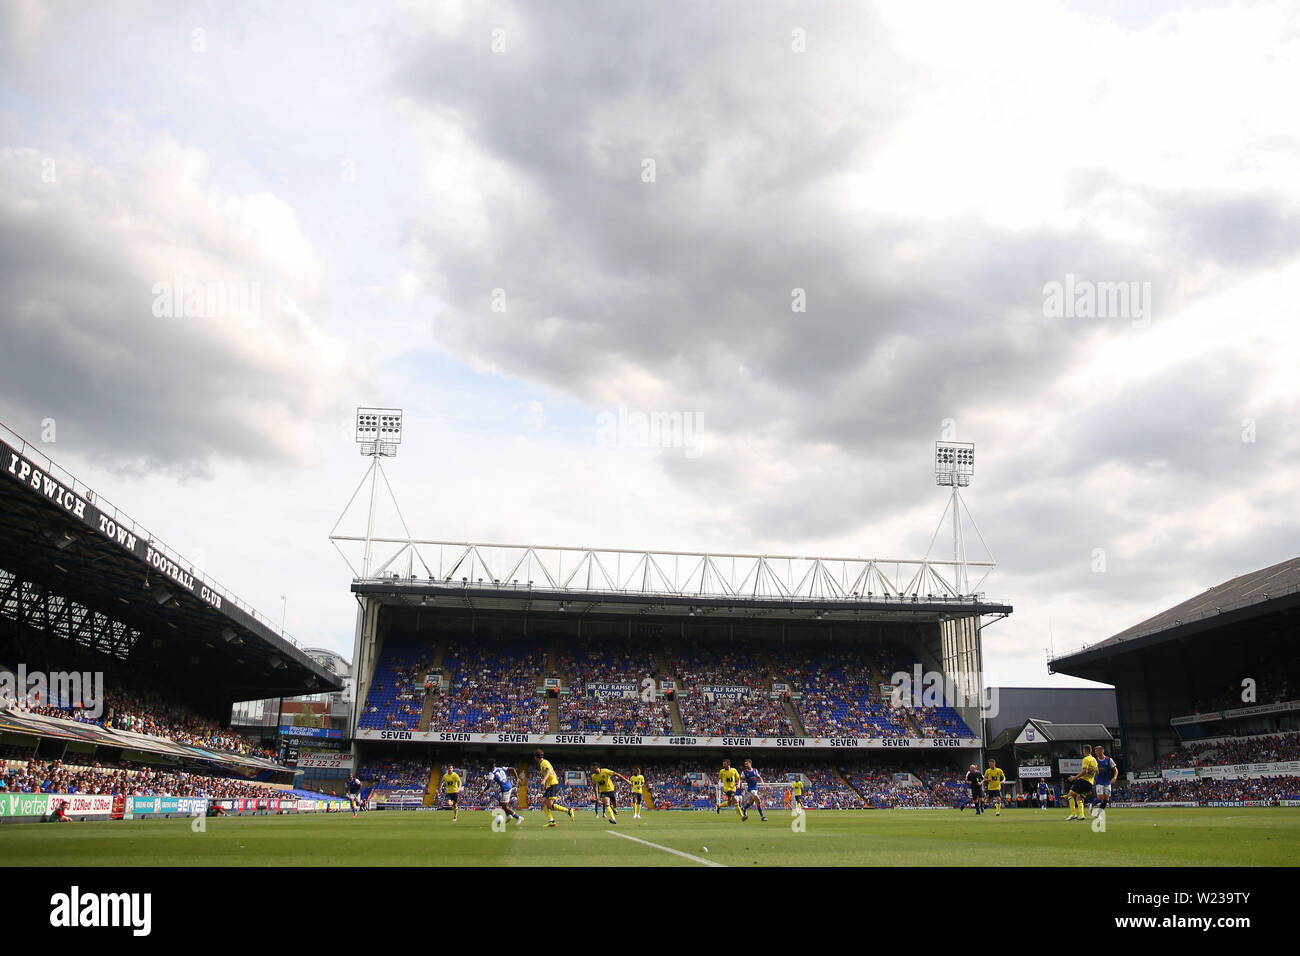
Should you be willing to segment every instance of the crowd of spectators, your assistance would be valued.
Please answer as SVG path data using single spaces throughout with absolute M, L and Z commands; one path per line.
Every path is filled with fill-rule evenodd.
M 1254 690 L 1254 699 L 1249 702 L 1242 701 L 1242 686 L 1240 682 L 1230 683 L 1206 698 L 1195 702 L 1192 709 L 1196 713 L 1208 713 L 1245 708 L 1259 704 L 1287 702 L 1296 699 L 1296 687 L 1300 685 L 1300 673 L 1295 673 L 1296 665 L 1292 665 L 1293 673 L 1277 672 L 1276 664 L 1270 663 L 1246 671 L 1258 674 Z
M 1204 741 L 1190 741 L 1163 755 L 1151 765 L 1151 769 L 1159 770 L 1240 764 L 1300 760 L 1300 732 L 1288 732 L 1283 734 L 1249 736 L 1233 738 L 1220 738 Z
M 393 761 L 363 765 L 356 775 L 374 789 L 382 791 L 405 790 L 417 790 L 423 793 L 427 788 L 432 768 L 428 762 L 413 760 Z
M 536 733 L 548 733 L 551 707 L 537 692 L 541 676 L 559 676 L 567 685 L 554 707 L 560 732 L 660 735 L 674 732 L 670 705 L 602 688 L 588 692 L 591 684 L 630 684 L 639 689 L 644 678 L 662 676 L 648 645 L 621 639 L 567 638 L 556 643 L 555 674 L 547 674 L 545 647 L 537 641 L 475 637 L 448 640 L 441 671 L 426 685 L 428 647 L 390 643 L 379 663 L 361 723 L 363 727 L 416 730 L 429 693 L 430 729 Z M 876 676 L 909 670 L 904 652 L 887 645 L 870 647 L 820 644 L 771 649 L 777 677 L 789 681 L 798 692 L 793 704 L 809 737 L 914 737 L 919 732 L 928 737 L 970 737 L 973 732 L 950 706 L 909 709 L 916 725 L 881 692 Z M 772 677 L 763 647 L 729 644 L 668 645 L 663 648 L 669 674 L 679 681 L 678 705 L 684 732 L 701 736 L 793 736 L 798 730 L 782 702 L 769 696 Z M 729 696 L 710 694 L 711 687 L 730 687 Z M 443 693 L 441 676 L 445 675 L 450 688 Z
M 280 790 L 265 785 L 238 779 L 197 775 L 146 768 L 140 769 L 115 768 L 93 763 L 89 766 L 66 766 L 60 761 L 5 761 L 0 770 L 0 792 L 79 794 L 123 796 L 148 796 L 159 795 L 216 798 L 240 798 L 275 796 Z
M 899 807 L 936 807 L 949 806 L 945 793 L 928 786 L 909 775 L 905 775 L 905 779 L 899 779 L 900 770 L 893 767 L 860 767 L 844 769 L 844 777 L 866 800 L 870 806 L 880 809 Z
M 950 769 L 924 769 L 917 771 L 917 775 L 926 786 L 933 792 L 943 805 L 957 807 L 970 805 L 970 789 L 963 776 L 955 770 Z
M 782 704 L 768 696 L 770 676 L 758 653 L 751 648 L 732 645 L 670 645 L 664 648 L 670 671 L 679 683 L 678 705 L 685 732 L 701 736 L 794 736 L 795 730 Z M 707 688 L 730 688 L 729 693 L 743 696 L 713 696 Z
M 969 738 L 974 736 L 969 727 L 953 707 L 921 707 L 911 708 L 909 712 L 923 731 L 926 737 L 935 738 Z
M 563 696 L 558 700 L 559 730 L 562 734 L 572 732 L 664 736 L 672 733 L 670 706 L 662 701 L 646 702 L 637 697 L 581 697 L 577 693 Z
M 572 638 L 561 641 L 558 648 L 558 676 L 566 678 L 570 685 L 579 687 L 587 683 L 635 683 L 639 687 L 642 679 L 659 676 L 649 644 L 642 642 L 629 642 L 625 639 Z
M 641 765 L 656 806 L 661 809 L 690 807 L 700 800 L 702 793 L 712 797 L 712 789 L 706 790 L 692 786 L 688 775 L 693 767 L 684 761 L 651 765 Z
M 817 645 L 804 648 L 784 650 L 776 660 L 777 668 L 801 694 L 796 709 L 809 737 L 906 737 L 915 735 L 887 698 L 882 698 L 861 649 L 827 645 Z
M 753 736 L 764 737 L 795 736 L 795 731 L 780 701 L 771 699 L 766 693 L 755 691 L 751 696 L 737 699 L 722 697 L 711 698 L 697 689 L 678 697 L 679 710 L 687 733 L 702 736 Z
M 832 771 L 826 769 L 802 770 L 812 786 L 804 792 L 803 805 L 808 808 L 825 809 L 861 809 L 864 805 L 858 795 L 845 785 Z
M 1198 763 L 1196 754 L 1185 747 L 1180 747 L 1164 754 L 1152 764 L 1150 769 L 1162 770 L 1169 769 L 1181 769 L 1195 767 Z
M 272 751 L 259 749 L 252 741 L 165 699 L 158 694 L 133 694 L 109 691 L 105 694 L 106 706 L 104 726 L 141 734 L 169 739 L 176 743 L 233 753 L 272 756 Z
M 1194 802 L 1202 805 L 1210 802 L 1263 801 L 1270 803 L 1281 800 L 1300 800 L 1300 777 L 1265 777 L 1256 779 L 1230 780 L 1215 780 L 1207 778 L 1189 778 L 1133 782 L 1122 784 L 1115 789 L 1113 799 L 1117 802 Z
M 175 743 L 218 751 L 273 759 L 274 752 L 258 746 L 254 742 L 213 720 L 203 717 L 190 708 L 154 691 L 134 690 L 119 687 L 105 690 L 101 714 L 97 717 L 78 702 L 63 707 L 49 700 L 41 701 L 34 698 L 15 700 L 7 698 L 0 700 L 0 707 L 20 712 L 61 719 L 170 740 Z
M 757 690 L 765 687 L 769 676 L 757 655 L 750 647 L 731 644 L 707 646 L 701 645 L 669 645 L 664 649 L 670 671 L 685 689 L 703 686 L 746 686 Z
M 640 696 L 642 680 L 656 678 L 657 672 L 653 658 L 647 649 L 618 640 L 599 640 L 583 638 L 562 644 L 558 656 L 558 674 L 566 680 L 569 692 L 558 699 L 559 732 L 580 732 L 610 734 L 664 735 L 672 733 L 670 707 L 661 700 L 643 701 Z M 633 685 L 632 696 L 623 696 L 591 685 L 616 684 Z
M 1225 765 L 1300 760 L 1300 731 L 1275 735 L 1264 735 L 1204 742 L 1188 742 L 1183 749 L 1193 757 L 1199 765 Z
M 549 732 L 549 710 L 546 700 L 538 695 L 538 683 L 545 666 L 545 648 L 536 640 L 506 640 L 475 637 L 471 640 L 449 640 L 445 651 L 442 670 L 449 680 L 449 690 L 435 701 L 430 726 L 481 732 L 505 732 L 543 734 Z
M 390 639 L 386 641 L 375 667 L 375 671 L 359 723 L 360 727 L 369 729 L 418 730 L 424 705 L 426 679 L 430 672 L 433 649 L 426 643 Z

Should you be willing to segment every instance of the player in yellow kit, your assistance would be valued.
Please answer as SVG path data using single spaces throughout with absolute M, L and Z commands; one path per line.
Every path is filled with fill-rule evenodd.
M 445 790 L 446 800 L 453 813 L 452 822 L 458 821 L 458 803 L 462 782 L 461 777 L 457 774 L 452 766 L 448 765 L 440 780 L 440 784 Z
M 555 827 L 556 823 L 552 810 L 559 809 L 567 813 L 571 821 L 575 817 L 572 809 L 557 802 L 560 789 L 558 777 L 551 763 L 545 758 L 543 750 L 539 749 L 534 752 L 534 758 L 538 765 L 542 778 L 543 795 L 542 800 L 542 807 L 548 819 L 547 827 Z
M 1086 820 L 1086 806 L 1087 798 L 1093 791 L 1094 783 L 1099 767 L 1097 760 L 1093 757 L 1091 745 L 1084 745 L 1081 772 L 1069 778 L 1071 784 L 1068 796 L 1071 814 L 1066 820 Z
M 629 778 L 610 770 L 601 767 L 597 764 L 593 764 L 591 770 L 592 783 L 596 787 L 599 804 L 607 820 L 613 824 L 617 825 L 616 804 L 616 793 L 613 778 L 617 777 L 631 784 Z
M 989 759 L 989 767 L 984 773 L 985 788 L 989 799 L 995 806 L 995 816 L 1000 816 L 1001 800 L 1001 788 L 1005 778 L 1005 773 L 997 767 L 995 759 Z
M 796 777 L 791 784 L 792 811 L 802 811 L 803 781 Z
M 719 781 L 723 795 L 723 799 L 714 809 L 718 814 L 723 806 L 730 806 L 736 809 L 738 816 L 744 817 L 743 811 L 736 797 L 736 791 L 740 778 L 740 773 L 731 767 L 729 760 L 724 760 L 719 775 Z
M 633 775 L 628 778 L 632 792 L 632 802 L 634 813 L 633 819 L 640 819 L 640 811 L 645 802 L 646 783 L 641 767 L 637 766 L 633 768 Z

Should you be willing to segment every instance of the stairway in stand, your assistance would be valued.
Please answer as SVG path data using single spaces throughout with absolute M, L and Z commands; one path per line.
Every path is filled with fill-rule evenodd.
M 793 700 L 784 700 L 782 703 L 783 709 L 790 723 L 795 736 L 802 737 L 808 736 L 801 718 L 793 704 Z M 770 676 L 768 687 L 779 676 L 768 652 L 763 650 L 761 657 L 762 662 Z M 789 686 L 790 682 L 783 677 L 782 681 Z
M 430 730 L 430 723 L 439 695 L 432 693 L 425 696 L 420 720 L 418 726 L 419 731 L 424 732 Z M 443 640 L 438 642 L 435 648 L 434 659 L 430 669 L 433 674 L 441 671 L 447 643 Z
M 671 725 L 674 735 L 684 735 L 686 732 L 677 697 L 668 702 Z M 674 680 L 675 685 L 680 693 L 681 685 L 669 671 L 661 654 L 657 651 L 652 651 L 652 658 L 657 671 L 663 677 Z
M 559 662 L 558 643 L 556 638 L 552 637 L 548 642 L 544 676 L 560 677 L 562 691 L 567 685 L 567 678 L 559 673 Z M 558 733 L 560 728 L 559 697 L 547 700 L 548 710 L 548 731 L 552 734 Z
M 435 763 L 432 767 L 423 800 L 423 807 L 429 807 L 434 806 L 443 771 L 441 763 Z
M 867 798 L 865 794 L 851 784 L 839 768 L 832 768 L 832 771 L 837 779 L 851 792 L 857 795 L 862 801 L 864 805 L 870 806 L 870 802 Z

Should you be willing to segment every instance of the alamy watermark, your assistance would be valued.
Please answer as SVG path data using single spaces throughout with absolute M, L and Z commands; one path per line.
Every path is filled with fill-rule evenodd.
M 940 707 L 963 708 L 978 708 L 983 717 L 996 717 L 999 712 L 999 693 L 997 687 L 984 685 L 995 683 L 984 679 L 985 675 L 976 672 L 949 674 L 933 671 L 923 671 L 921 664 L 916 663 L 911 672 L 903 671 L 894 672 L 889 679 L 891 704 L 896 708 L 931 708 Z
M 151 934 L 152 894 L 147 892 L 84 892 L 74 884 L 67 893 L 59 892 L 50 897 L 49 925 L 56 928 L 123 928 L 131 930 L 133 937 L 143 937 Z
M 1052 279 L 1043 286 L 1043 313 L 1046 318 L 1129 319 L 1135 329 L 1150 327 L 1152 315 L 1152 291 L 1150 281 L 1109 281 L 1097 282 L 1080 278 L 1067 272 L 1064 282 Z
M 50 707 L 79 712 L 94 719 L 102 718 L 104 710 L 104 672 L 28 671 L 25 664 L 19 664 L 15 672 L 0 671 L 0 702 L 28 706 Z
M 599 447 L 642 448 L 682 448 L 686 458 L 698 458 L 701 454 L 700 438 L 703 432 L 703 417 L 701 412 L 665 411 L 630 411 L 626 405 L 620 405 L 617 410 L 603 411 L 596 416 L 596 440 Z
M 239 322 L 245 327 L 252 327 L 261 323 L 261 293 L 260 282 L 243 280 L 230 282 L 218 281 L 200 281 L 178 274 L 169 280 L 157 282 L 152 286 L 152 315 L 157 318 L 196 318 Z

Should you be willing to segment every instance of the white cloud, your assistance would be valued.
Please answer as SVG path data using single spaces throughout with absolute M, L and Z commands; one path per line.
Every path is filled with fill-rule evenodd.
M 1297 461 L 1296 339 L 1287 306 L 1300 290 L 1296 232 L 1296 17 L 1286 4 L 1104 17 L 1055 3 L 841 6 L 756 4 L 738 21 L 732 11 L 403 3 L 385 9 L 321 8 L 306 22 L 291 10 L 146 3 L 132 16 L 28 2 L 7 5 L 0 202 L 5 231 L 4 416 L 15 426 L 58 412 L 62 457 L 84 457 L 87 469 L 172 465 L 113 496 L 202 543 L 214 574 L 265 609 L 288 590 L 290 628 L 351 653 L 352 601 L 324 534 L 361 474 L 349 428 L 355 404 L 406 406 L 408 439 L 391 471 L 413 530 L 440 538 L 904 556 L 923 552 L 945 503 L 928 470 L 929 444 L 946 416 L 981 447 L 981 472 L 968 500 L 1003 568 L 984 588 L 1018 610 L 989 633 L 997 669 L 1026 684 L 1046 680 L 1041 653 L 1049 620 L 1060 648 L 1104 636 L 1216 580 L 1275 559 L 1290 525 L 1271 505 L 1288 497 Z M 1069 271 L 1096 280 L 1152 281 L 1156 298 L 1152 326 L 1043 318 L 1041 288 Z M 215 283 L 259 282 L 263 315 L 257 329 L 204 320 L 157 321 L 149 311 L 152 286 L 178 273 Z M 700 413 L 707 435 L 697 459 L 663 448 L 600 448 L 590 433 L 597 411 L 620 407 Z M 233 537 L 227 520 L 187 515 L 196 494 L 266 538 Z M 1088 569 L 1091 548 L 1106 547 L 1112 568 L 1100 578 Z M 290 500 L 249 501 L 248 487 L 280 488 Z M 809 312 L 790 313 L 791 287 L 807 288 Z M 1253 446 L 1235 437 L 1245 416 L 1259 421 Z M 790 50 L 791 28 L 807 29 L 807 53 Z M 189 48 L 194 25 L 206 28 L 207 52 Z M 639 181 L 644 158 L 656 160 L 657 183 Z M 506 29 L 507 53 L 488 48 L 496 27 Z M 491 311 L 493 289 L 506 291 L 508 311 Z

